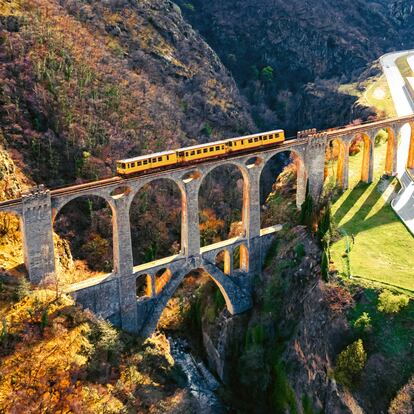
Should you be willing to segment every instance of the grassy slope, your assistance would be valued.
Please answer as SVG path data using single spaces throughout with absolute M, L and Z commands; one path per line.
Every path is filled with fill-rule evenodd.
M 361 106 L 374 107 L 379 117 L 389 117 L 396 116 L 396 114 L 392 98 L 387 81 L 384 75 L 372 77 L 360 82 L 349 84 L 340 85 L 339 90 L 340 92 L 359 97 L 358 102 Z
M 412 253 L 414 249 L 414 239 L 382 196 L 378 188 L 379 182 L 384 163 L 386 144 L 375 149 L 376 160 L 375 165 L 375 178 L 373 184 L 358 183 L 361 169 L 362 153 L 350 157 L 350 189 L 343 193 L 333 204 L 333 211 L 335 220 L 349 235 L 353 234 L 355 238 L 355 244 L 351 252 L 351 261 L 352 273 L 357 276 L 403 288 L 414 292 L 414 283 L 412 261 Z M 335 267 L 343 271 L 342 255 L 345 250 L 345 240 L 343 238 L 332 245 L 332 254 Z

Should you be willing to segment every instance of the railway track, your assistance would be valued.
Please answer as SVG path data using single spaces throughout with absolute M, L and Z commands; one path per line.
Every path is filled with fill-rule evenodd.
M 268 152 L 273 151 L 277 148 L 283 148 L 290 149 L 308 142 L 309 137 L 298 138 L 294 137 L 289 137 L 282 143 L 260 148 L 256 148 L 240 152 L 235 155 L 229 155 L 222 157 L 218 157 L 207 160 L 203 160 L 197 161 L 183 165 L 182 164 L 163 169 L 153 170 L 147 173 L 142 173 L 129 178 L 117 176 L 91 182 L 64 187 L 52 189 L 50 191 L 52 197 L 63 197 L 84 190 L 94 190 L 118 183 L 122 186 L 127 184 L 139 178 L 144 178 L 153 176 L 170 171 L 185 171 L 200 164 L 207 165 L 221 159 L 236 159 L 248 155 L 254 156 Z M 410 122 L 414 122 L 414 115 L 407 115 L 407 116 L 384 119 L 376 121 L 369 121 L 353 126 L 345 126 L 334 129 L 318 131 L 316 135 L 323 134 L 330 138 L 351 133 L 365 132 L 368 129 L 383 127 L 393 123 Z M 9 207 L 18 205 L 22 202 L 22 197 L 16 199 L 0 202 L 0 207 Z

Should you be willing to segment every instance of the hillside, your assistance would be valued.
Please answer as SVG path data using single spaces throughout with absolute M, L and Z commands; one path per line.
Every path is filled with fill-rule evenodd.
M 52 186 L 73 181 L 77 178 L 93 178 L 111 175 L 115 159 L 250 131 L 254 129 L 247 106 L 239 94 L 231 76 L 211 49 L 182 18 L 179 8 L 169 1 L 121 1 L 108 3 L 98 2 L 43 0 L 1 0 L 0 5 L 1 52 L 0 57 L 0 125 L 2 136 L 1 143 L 24 172 L 35 181 Z
M 253 107 L 255 118 L 260 125 L 282 124 L 287 129 L 294 130 L 309 127 L 328 127 L 333 124 L 346 123 L 359 116 L 367 116 L 366 111 L 355 105 L 353 97 L 338 91 L 339 84 L 352 82 L 359 78 L 363 71 L 369 69 L 374 61 L 385 52 L 397 49 L 408 48 L 413 45 L 412 37 L 408 34 L 413 25 L 412 9 L 407 1 L 343 1 L 320 0 L 302 1 L 264 0 L 258 1 L 247 0 L 231 1 L 227 0 L 195 1 L 179 0 L 186 16 L 219 55 L 234 76 L 240 88 Z M 365 73 L 361 79 L 366 78 L 369 73 Z

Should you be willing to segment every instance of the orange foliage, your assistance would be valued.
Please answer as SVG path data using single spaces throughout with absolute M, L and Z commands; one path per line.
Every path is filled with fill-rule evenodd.
M 224 228 L 224 224 L 225 224 L 223 220 L 217 218 L 214 210 L 208 208 L 202 210 L 200 214 L 201 221 L 199 226 L 201 239 L 203 245 L 207 245 L 219 241 L 219 235 L 220 231 Z

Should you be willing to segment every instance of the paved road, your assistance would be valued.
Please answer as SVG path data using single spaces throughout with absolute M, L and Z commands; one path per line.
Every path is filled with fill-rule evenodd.
M 406 166 L 411 135 L 410 127 L 407 125 L 401 129 L 401 137 L 398 149 L 397 160 L 397 176 L 401 184 L 402 188 L 398 195 L 391 204 L 393 208 L 413 235 L 414 235 L 414 183 L 406 171 Z M 413 54 L 407 61 L 414 71 L 414 50 L 385 54 L 380 60 L 389 86 L 397 115 L 400 116 L 409 115 L 414 113 L 414 103 L 406 88 L 404 79 L 394 61 L 402 56 Z

